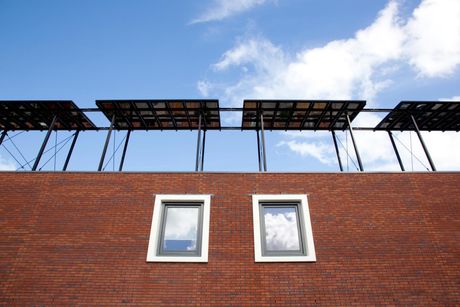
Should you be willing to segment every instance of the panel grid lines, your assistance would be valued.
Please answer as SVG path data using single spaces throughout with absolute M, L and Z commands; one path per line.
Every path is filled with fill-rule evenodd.
M 263 115 L 264 121 L 264 129 L 269 130 L 343 130 L 348 127 L 346 117 L 347 113 L 351 121 L 354 119 L 365 106 L 365 101 L 351 100 L 347 101 L 341 100 L 245 100 L 243 108 L 242 125 L 242 130 L 258 130 L 260 125 L 260 115 Z
M 199 127 L 199 118 L 201 115 L 202 121 L 202 129 L 211 130 L 217 130 L 221 128 L 219 107 L 218 100 L 97 100 L 96 103 L 98 107 L 109 120 L 116 114 L 114 127 L 119 130 L 197 130 Z

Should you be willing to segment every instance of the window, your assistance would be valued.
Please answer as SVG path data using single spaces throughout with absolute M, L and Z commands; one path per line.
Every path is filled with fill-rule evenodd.
M 255 262 L 265 262 L 316 261 L 314 245 L 307 200 L 307 195 L 253 195 L 253 222 L 254 228 Z
M 147 257 L 147 262 L 207 262 L 208 258 L 209 224 L 210 214 L 210 195 L 156 195 Z

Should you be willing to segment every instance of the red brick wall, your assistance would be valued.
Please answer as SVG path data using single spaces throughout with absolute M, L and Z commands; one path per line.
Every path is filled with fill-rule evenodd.
M 360 173 L 356 174 L 210 173 L 0 173 L 0 304 L 13 305 L 43 304 L 47 305 L 90 304 L 113 305 L 121 304 L 174 305 L 270 305 L 278 304 L 301 305 L 365 305 L 384 304 L 407 305 L 460 305 L 460 173 Z M 146 263 L 146 258 L 154 198 L 156 194 L 212 193 L 209 263 Z M 304 193 L 308 195 L 317 259 L 317 263 L 254 263 L 251 193 L 265 194 L 290 193 Z

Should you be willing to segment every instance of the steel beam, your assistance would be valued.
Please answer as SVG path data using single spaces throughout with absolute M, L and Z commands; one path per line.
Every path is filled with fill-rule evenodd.
M 426 146 L 423 139 L 417 124 L 415 119 L 412 114 L 410 116 L 414 126 L 419 139 L 423 149 L 425 153 L 429 163 L 432 169 L 432 171 L 436 171 L 436 168 L 433 162 Z
M 200 157 L 201 137 L 201 121 L 202 117 L 200 112 L 198 126 L 197 142 L 196 155 L 196 162 L 195 171 L 198 172 L 199 170 Z
M 202 145 L 201 162 L 201 170 L 203 173 L 204 165 L 204 159 L 206 139 L 206 131 L 208 130 L 203 130 L 203 138 Z
M 122 171 L 125 158 L 125 157 L 127 150 L 129 140 L 130 136 L 132 130 L 128 130 L 126 137 L 125 142 L 121 159 L 119 167 L 119 171 Z
M 63 171 L 66 171 L 67 169 L 68 164 L 70 160 L 74 147 L 80 132 L 78 129 L 74 135 L 70 148 L 63 167 Z
M 1 135 L 0 138 L 0 147 L 1 145 L 3 142 L 3 141 L 7 134 L 7 130 L 4 130 Z
M 113 128 L 116 116 L 113 114 L 109 130 L 107 135 L 106 140 L 101 157 L 98 169 L 98 171 L 102 171 L 104 161 L 108 146 L 110 141 L 111 135 Z
M 335 131 L 333 130 L 331 130 L 334 143 L 334 145 L 338 161 L 339 167 L 341 172 L 343 172 L 343 166 L 341 160 L 338 146 L 336 138 Z
M 362 163 L 357 146 L 356 145 L 356 144 L 350 119 L 348 114 L 346 114 L 346 115 L 348 126 L 350 133 L 353 145 L 354 146 L 355 152 L 358 162 L 360 170 L 360 171 L 364 171 L 364 169 Z
M 46 147 L 48 141 L 57 119 L 57 115 L 55 115 L 50 125 L 47 133 L 41 147 L 37 156 L 35 160 L 34 164 L 32 168 L 32 171 L 36 171 L 37 168 L 39 164 L 41 158 Z
M 258 158 L 259 172 L 263 171 L 262 170 L 261 155 L 261 153 L 260 138 L 259 134 L 259 130 L 256 130 L 257 138 L 257 144 L 258 154 Z
M 402 171 L 405 171 L 405 169 L 401 158 L 395 142 L 391 131 L 388 131 L 388 134 L 392 144 L 394 150 L 399 164 Z
M 264 171 L 267 172 L 267 168 L 266 151 L 265 140 L 264 131 L 264 127 L 263 114 L 260 114 L 261 129 L 262 143 L 263 155 L 263 159 Z

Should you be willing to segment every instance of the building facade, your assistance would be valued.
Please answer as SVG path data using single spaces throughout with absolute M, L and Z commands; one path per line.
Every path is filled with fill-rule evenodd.
M 130 305 L 245 305 L 249 306 L 290 305 L 460 305 L 460 172 L 409 173 L 225 173 L 213 172 L 191 173 L 156 173 L 36 172 L 1 172 L 0 177 L 1 186 L 0 201 L 0 301 L 2 305 Z M 208 258 L 203 262 L 149 262 L 147 258 L 153 220 L 155 197 L 165 195 L 210 195 Z M 315 250 L 316 261 L 285 262 L 255 262 L 253 195 L 306 195 Z

